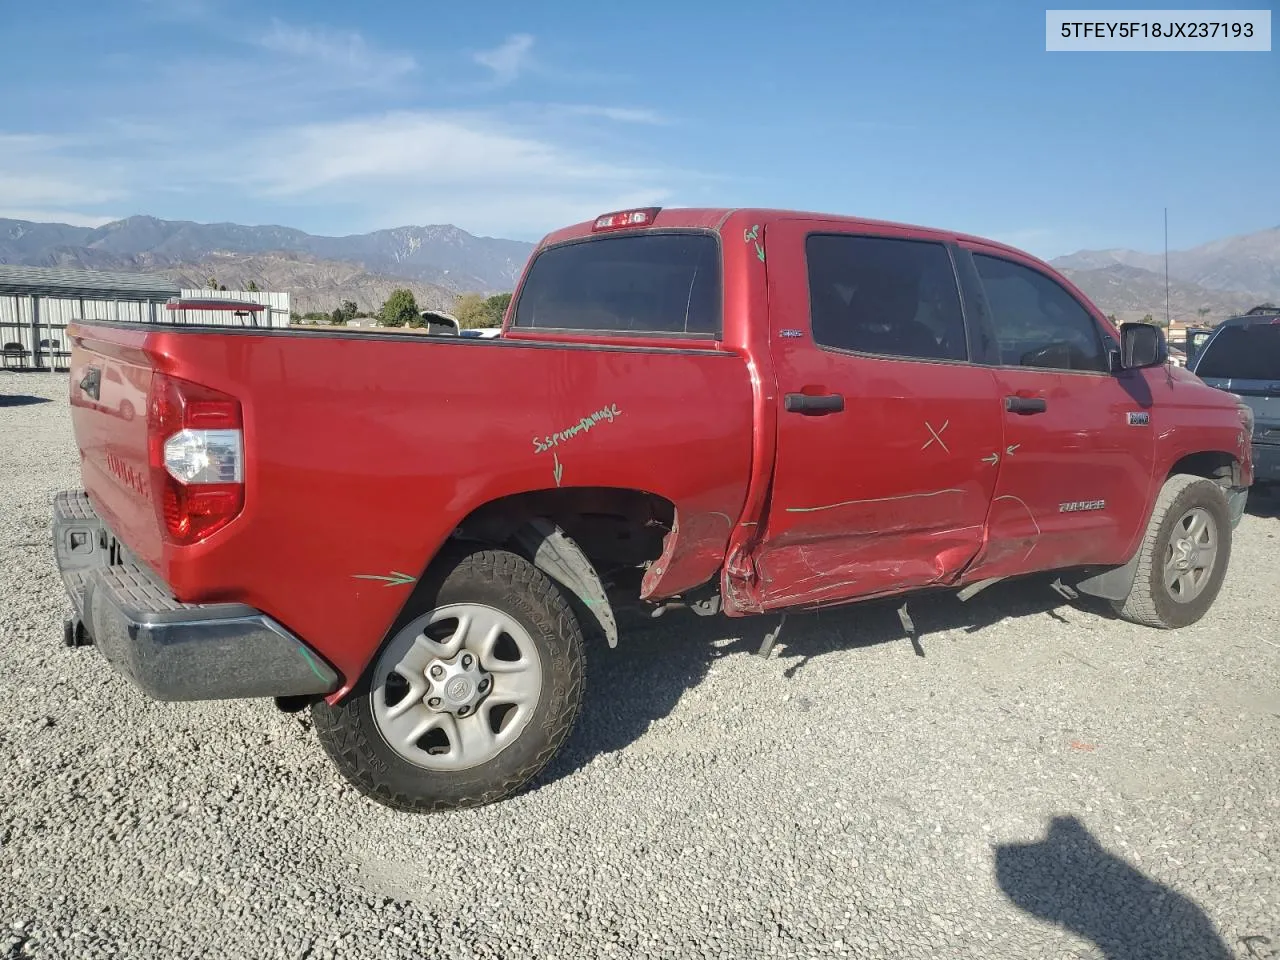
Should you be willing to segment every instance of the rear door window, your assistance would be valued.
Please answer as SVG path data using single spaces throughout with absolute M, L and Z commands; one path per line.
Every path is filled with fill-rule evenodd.
M 1234 380 L 1280 381 L 1280 324 L 1263 323 L 1222 328 L 1213 338 L 1195 364 L 1195 373 L 1203 379 Z
M 513 325 L 522 328 L 698 335 L 717 335 L 720 331 L 721 293 L 720 255 L 717 239 L 711 234 L 682 233 L 646 234 L 597 238 L 551 247 L 538 254 L 529 270 L 516 304 Z
M 820 346 L 890 357 L 961 361 L 967 358 L 964 321 L 954 269 L 946 247 L 937 242 L 834 234 L 814 234 L 806 240 L 812 335 Z

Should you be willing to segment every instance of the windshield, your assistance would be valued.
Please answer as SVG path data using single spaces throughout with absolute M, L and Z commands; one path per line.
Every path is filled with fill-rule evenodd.
M 535 258 L 520 293 L 513 320 L 514 327 L 676 334 L 716 334 L 720 325 L 720 270 L 718 244 L 714 235 L 688 234 L 644 234 L 598 238 L 549 248 Z
M 1195 373 L 1203 379 L 1259 380 L 1280 381 L 1280 324 L 1253 324 L 1246 326 L 1234 326 L 1221 329 L 1208 345 L 1196 364 Z

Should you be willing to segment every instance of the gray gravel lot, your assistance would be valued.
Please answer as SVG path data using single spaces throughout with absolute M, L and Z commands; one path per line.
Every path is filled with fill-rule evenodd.
M 1042 583 L 995 586 L 964 606 L 948 596 L 912 602 L 926 657 L 916 656 L 887 604 L 791 620 L 771 660 L 754 657 L 754 626 L 670 615 L 592 654 L 582 722 L 565 751 L 529 791 L 497 807 L 427 818 L 393 813 L 364 800 L 331 769 L 305 722 L 262 701 L 164 705 L 148 701 L 111 672 L 96 652 L 60 646 L 66 603 L 49 548 L 49 499 L 79 481 L 63 375 L 0 374 L 0 906 L 0 957 L 279 958 L 432 957 L 952 957 L 1067 958 L 1280 957 L 1280 501 L 1256 500 L 1237 534 L 1233 564 L 1217 607 L 1196 627 L 1168 634 L 1126 624 L 1057 597 Z

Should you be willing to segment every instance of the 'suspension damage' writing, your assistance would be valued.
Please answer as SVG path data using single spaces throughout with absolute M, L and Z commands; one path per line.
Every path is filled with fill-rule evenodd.
M 618 405 L 614 403 L 584 417 L 576 424 L 571 427 L 553 434 L 540 438 L 535 437 L 532 441 L 535 447 L 535 453 L 545 452 L 563 441 L 567 441 L 581 432 L 587 431 L 603 421 L 612 423 L 616 417 L 620 415 Z

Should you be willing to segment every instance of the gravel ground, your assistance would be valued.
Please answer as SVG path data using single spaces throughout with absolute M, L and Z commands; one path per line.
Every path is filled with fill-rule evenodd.
M 965 606 L 948 597 L 912 602 L 925 656 L 916 656 L 889 605 L 791 620 L 771 660 L 750 655 L 759 639 L 740 623 L 669 616 L 592 655 L 584 716 L 568 747 L 532 788 L 511 801 L 474 812 L 422 817 L 396 814 L 365 801 L 330 768 L 305 721 L 260 702 L 161 705 L 147 700 L 111 672 L 96 652 L 60 646 L 66 604 L 48 544 L 49 498 L 79 481 L 62 376 L 0 374 L 0 762 L 0 957 L 277 958 L 432 957 L 950 957 L 1069 958 L 1280 957 L 1280 540 L 1280 501 L 1256 501 L 1237 534 L 1234 560 L 1220 601 L 1200 625 L 1172 634 L 1138 628 L 1060 600 L 1044 584 L 996 585 Z

